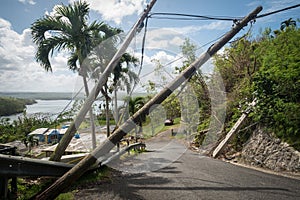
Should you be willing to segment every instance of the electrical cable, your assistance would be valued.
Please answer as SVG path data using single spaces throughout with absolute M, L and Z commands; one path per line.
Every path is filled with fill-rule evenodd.
M 154 71 L 150 72 L 142 76 L 140 76 L 141 71 L 142 69 L 144 57 L 144 49 L 146 36 L 147 28 L 148 18 L 160 19 L 177 20 L 214 20 L 229 21 L 233 21 L 234 23 L 239 20 L 243 18 L 242 17 L 238 17 L 218 16 L 213 16 L 197 15 L 178 13 L 152 13 L 146 18 L 145 25 L 145 29 L 142 44 L 142 53 L 139 72 L 138 73 L 138 77 L 142 78 L 146 76 L 156 71 Z M 256 16 L 256 19 L 262 18 L 271 15 L 288 10 L 296 8 L 300 6 L 300 4 L 298 4 L 270 12 Z M 54 121 L 56 121 L 61 114 L 65 111 L 74 99 L 75 97 L 79 95 L 79 94 L 83 88 L 84 87 L 82 87 L 59 114 Z M 175 62 L 185 57 L 183 56 L 180 57 L 162 66 L 162 68 L 164 68 Z M 223 35 L 207 43 L 196 49 L 197 50 L 217 40 L 222 37 L 223 37 L 224 33 Z M 131 95 L 137 84 L 134 84 L 134 85 L 131 91 L 130 90 L 130 95 Z M 159 17 L 159 15 L 164 16 L 180 16 L 178 17 Z M 252 23 L 251 26 L 252 28 Z
M 263 14 L 257 16 L 256 18 L 260 18 L 268 16 L 274 14 L 284 11 L 299 7 L 300 5 L 300 4 L 295 4 L 297 5 L 292 6 L 277 10 L 267 13 Z
M 236 21 L 242 19 L 242 17 L 222 16 L 213 16 L 199 15 L 180 13 L 160 12 L 158 13 L 150 13 L 149 18 L 158 19 L 180 20 L 212 20 L 231 21 Z M 256 16 L 256 18 L 261 18 L 278 13 L 284 11 L 296 8 L 300 6 L 300 4 L 296 4 L 296 5 L 291 6 L 281 9 L 270 12 Z M 174 17 L 165 17 L 167 16 L 176 16 Z
M 163 13 L 151 13 L 149 16 L 149 18 L 164 19 L 184 20 L 218 20 L 227 21 L 231 21 L 239 19 L 242 19 L 242 17 L 237 17 L 219 16 L 212 16 L 196 15 L 180 13 L 165 13 L 161 12 Z M 179 17 L 159 17 L 159 15 L 166 16 L 181 16 Z M 158 14 L 158 18 L 157 16 Z M 190 18 L 187 18 L 188 17 Z
M 242 18 L 240 17 L 234 17 L 212 16 L 208 16 L 196 15 L 177 13 L 152 13 L 148 16 L 151 18 L 155 18 L 160 19 L 152 16 L 158 15 L 162 15 L 179 16 L 189 17 L 196 18 L 201 18 L 196 20 L 218 20 L 232 21 L 237 22 L 235 21 Z M 300 6 L 300 4 L 298 4 L 296 5 L 291 6 L 281 9 L 277 10 L 263 14 L 256 16 L 256 19 L 265 17 L 271 15 L 288 10 L 296 8 Z M 183 56 L 182 56 L 177 59 L 170 62 L 162 66 L 162 68 L 163 68 L 183 58 Z M 223 35 L 214 40 L 207 43 L 196 49 L 197 50 L 223 37 L 224 33 Z M 141 78 L 142 78 L 149 75 L 150 74 L 155 72 L 153 71 L 143 75 Z M 251 23 L 251 26 L 247 33 L 242 37 L 244 37 L 248 34 L 252 28 L 253 23 Z M 181 19 L 187 20 L 187 18 L 167 18 L 170 19 L 176 19 L 183 20 Z M 162 19 L 168 19 L 166 18 L 159 18 Z M 193 19 L 191 20 L 195 20 L 196 19 Z
M 212 40 L 206 43 L 205 44 L 200 46 L 201 47 L 196 48 L 196 51 L 216 41 L 223 37 L 226 33 L 223 33 L 223 34 L 215 39 Z M 180 57 L 173 60 L 163 65 L 162 64 L 162 68 L 164 68 L 184 58 L 184 56 L 180 56 Z M 141 78 L 145 77 L 155 72 L 155 70 L 152 71 L 147 73 L 140 77 Z

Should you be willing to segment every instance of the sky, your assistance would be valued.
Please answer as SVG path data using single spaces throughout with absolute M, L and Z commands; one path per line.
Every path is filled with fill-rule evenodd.
M 36 20 L 46 15 L 53 14 L 53 10 L 56 5 L 71 3 L 75 0 L 1 0 L 0 13 L 0 92 L 75 92 L 82 86 L 82 80 L 77 73 L 69 71 L 67 65 L 68 51 L 55 52 L 50 59 L 53 72 L 46 72 L 35 60 L 36 45 L 32 41 L 30 27 Z M 140 83 L 136 90 L 142 91 L 148 80 L 160 82 L 161 77 L 153 71 L 157 65 L 156 59 L 163 66 L 172 61 L 179 60 L 163 68 L 168 79 L 175 77 L 173 73 L 175 66 L 180 66 L 182 62 L 180 48 L 185 38 L 189 38 L 198 48 L 197 55 L 206 50 L 211 43 L 229 30 L 234 25 L 232 21 L 173 20 L 149 18 L 147 35 L 145 45 L 144 63 L 140 76 Z M 263 10 L 260 14 L 267 13 L 279 9 L 299 4 L 299 0 L 271 0 L 265 1 L 259 0 L 255 1 L 247 0 L 230 0 L 226 1 L 222 0 L 158 0 L 150 13 L 157 13 L 162 12 L 217 16 L 243 17 L 253 10 L 259 5 L 263 6 Z M 149 0 L 86 0 L 90 5 L 89 21 L 102 21 L 112 26 L 123 29 L 125 34 L 130 29 L 139 17 Z M 296 19 L 300 17 L 300 7 L 255 20 L 251 30 L 254 37 L 267 27 L 274 30 L 279 28 L 281 22 L 290 18 Z M 141 54 L 143 30 L 133 40 L 127 51 L 140 59 Z M 248 24 L 236 37 L 242 36 L 250 29 Z M 213 69 L 212 64 L 207 64 L 206 68 Z

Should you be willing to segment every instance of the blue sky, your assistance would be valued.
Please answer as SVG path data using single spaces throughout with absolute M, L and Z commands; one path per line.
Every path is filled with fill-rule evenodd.
M 35 46 L 32 42 L 29 27 L 37 19 L 47 14 L 51 14 L 55 5 L 63 3 L 67 4 L 73 1 L 71 0 L 1 0 L 0 13 L 0 92 L 9 91 L 57 91 L 61 92 L 66 91 L 70 92 L 75 91 L 82 84 L 79 76 L 75 73 L 68 71 L 66 64 L 68 53 L 64 52 L 56 53 L 51 62 L 53 69 L 53 73 L 47 73 L 34 61 Z M 185 38 L 190 38 L 198 47 L 217 38 L 231 28 L 232 21 L 188 21 L 153 19 L 149 19 L 148 27 L 149 29 L 146 44 L 145 65 L 141 75 L 151 72 L 154 68 L 153 59 L 159 60 L 164 64 L 180 57 L 180 46 Z M 240 17 L 244 16 L 254 9 L 259 5 L 263 5 L 263 11 L 260 13 L 265 13 L 297 4 L 300 0 L 270 0 L 266 1 L 234 0 L 223 1 L 219 0 L 212 0 L 208 1 L 200 0 L 158 0 L 151 12 L 162 12 L 183 13 L 199 15 L 222 16 L 233 16 Z M 137 0 L 87 0 L 91 6 L 90 21 L 96 20 L 103 21 L 113 26 L 122 28 L 125 32 L 129 30 L 149 1 Z M 253 35 L 258 34 L 260 30 L 270 26 L 273 30 L 279 28 L 281 22 L 291 17 L 295 19 L 300 18 L 300 8 L 290 10 L 263 18 L 258 19 L 253 26 Z M 128 51 L 138 57 L 140 56 L 141 40 L 142 34 L 139 34 L 133 41 Z M 157 76 L 153 73 L 141 80 L 142 85 L 149 79 L 156 80 Z M 171 72 L 174 67 L 180 65 L 180 60 L 165 69 Z M 250 26 L 244 28 L 239 35 L 246 33 Z M 210 46 L 204 46 L 203 51 Z

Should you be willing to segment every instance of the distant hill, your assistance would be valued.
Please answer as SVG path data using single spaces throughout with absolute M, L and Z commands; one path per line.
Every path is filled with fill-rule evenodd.
M 0 97 L 10 97 L 26 99 L 45 100 L 71 100 L 74 95 L 73 93 L 51 92 L 0 92 Z M 80 94 L 78 98 L 83 98 L 83 94 Z
M 0 97 L 0 116 L 6 116 L 23 112 L 23 111 L 26 107 L 26 105 L 30 105 L 36 103 L 36 101 L 34 100 L 29 99 L 25 99 L 10 97 Z
M 0 97 L 9 97 L 25 99 L 44 100 L 71 100 L 75 95 L 74 93 L 68 92 L 24 92 L 0 92 Z M 126 95 L 126 93 L 124 92 L 119 92 L 118 96 L 118 100 L 124 100 L 124 98 Z M 131 96 L 146 96 L 146 93 L 135 93 Z M 78 99 L 82 99 L 84 98 L 84 94 L 82 93 L 81 93 L 75 98 Z M 99 95 L 100 97 L 103 95 Z

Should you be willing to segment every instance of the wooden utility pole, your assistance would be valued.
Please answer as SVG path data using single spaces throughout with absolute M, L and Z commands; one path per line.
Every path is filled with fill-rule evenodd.
M 54 152 L 50 157 L 50 161 L 60 161 L 61 157 L 64 153 L 72 138 L 76 132 L 78 128 L 84 119 L 87 113 L 96 99 L 104 85 L 107 81 L 108 78 L 126 50 L 136 33 L 154 5 L 157 0 L 152 0 L 147 6 L 139 20 L 135 24 L 130 31 L 122 44 L 120 48 L 115 54 L 104 71 L 99 78 L 97 83 L 91 91 L 84 103 L 84 104 L 77 115 L 74 120 L 70 125 L 63 137 L 60 141 Z
M 229 41 L 250 21 L 255 18 L 258 13 L 262 10 L 262 7 L 258 7 L 248 15 L 241 20 L 225 35 L 216 43 L 212 45 L 209 49 L 172 81 L 170 84 L 154 97 L 138 111 L 129 119 L 123 124 L 105 141 L 82 160 L 70 170 L 60 178 L 48 188 L 36 197 L 36 199 L 53 199 L 58 196 L 58 194 L 64 190 L 69 186 L 83 174 L 86 172 L 89 167 L 97 162 L 101 162 L 100 158 L 107 154 L 127 133 L 135 127 L 135 123 L 137 123 L 142 115 L 149 113 L 150 108 L 154 105 L 162 103 L 169 95 L 185 81 L 190 77 L 208 60 L 220 49 Z M 87 99 L 93 100 L 93 96 Z M 84 108 L 87 112 L 89 108 Z M 154 4 L 155 0 L 150 3 Z M 83 106 L 86 107 L 87 103 Z M 95 94 L 95 91 L 92 92 Z M 121 56 L 122 54 L 117 56 Z M 113 62 L 115 62 L 113 58 Z
M 240 129 L 244 121 L 251 111 L 252 107 L 254 107 L 256 103 L 256 99 L 254 99 L 249 105 L 238 120 L 227 134 L 225 138 L 219 144 L 215 149 L 213 152 L 212 156 L 215 158 L 216 157 L 220 154 L 225 147 L 226 145 Z

